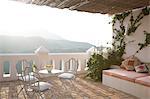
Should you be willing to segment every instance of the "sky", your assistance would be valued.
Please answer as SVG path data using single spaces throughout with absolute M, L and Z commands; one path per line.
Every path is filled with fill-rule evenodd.
M 67 9 L 61 9 L 53 8 L 45 6 L 39 6 L 31 4 L 26 4 L 19 2 L 7 0 L 0 0 L 0 35 L 21 36 L 41 36 L 46 38 L 50 37 L 51 34 L 55 34 L 65 39 L 74 41 L 87 42 L 92 44 L 99 45 L 106 41 L 111 41 L 112 33 L 112 29 L 111 24 L 107 24 L 111 21 L 111 17 L 107 15 L 103 15 L 98 13 L 96 14 L 86 12 L 72 11 L 71 11 Z

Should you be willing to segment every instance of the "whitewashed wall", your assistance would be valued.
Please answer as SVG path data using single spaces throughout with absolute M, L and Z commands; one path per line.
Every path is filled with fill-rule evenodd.
M 138 43 L 143 43 L 145 39 L 145 36 L 143 31 L 145 30 L 146 31 L 149 33 L 150 33 L 150 14 L 149 16 L 145 16 L 140 22 L 142 23 L 138 28 L 134 34 L 126 38 L 126 42 L 127 41 L 135 40 L 136 41 L 132 43 L 128 43 L 126 46 L 126 50 L 125 48 L 126 54 L 122 56 L 124 57 L 122 58 L 126 58 L 133 55 L 139 48 Z M 147 47 L 142 50 L 137 54 L 135 55 L 143 62 L 149 62 L 150 64 L 150 46 L 148 47 Z M 126 26 L 126 28 L 127 28 L 130 21 L 129 22 L 130 16 L 130 14 L 125 20 L 124 22 L 124 26 Z M 133 12 L 133 16 L 136 17 L 137 17 L 137 16 L 141 11 L 141 9 L 137 9 L 139 10 L 134 10 Z M 115 25 L 116 29 L 119 25 L 117 22 Z

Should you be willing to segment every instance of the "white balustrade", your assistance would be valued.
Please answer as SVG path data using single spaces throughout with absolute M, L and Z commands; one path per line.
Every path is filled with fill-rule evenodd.
M 2 62 L 2 58 L 0 56 L 0 81 L 4 80 L 3 79 L 3 67 Z
M 67 69 L 67 67 L 65 67 L 65 62 L 69 60 L 70 58 L 74 58 L 78 60 L 79 64 L 78 70 L 80 71 L 84 71 L 84 70 L 86 66 L 86 62 L 85 60 L 89 57 L 87 53 L 48 53 L 50 54 L 43 53 L 45 54 L 41 53 L 34 53 L 30 54 L 0 54 L 0 81 L 8 81 L 15 80 L 17 79 L 17 75 L 16 64 L 20 61 L 22 60 L 33 61 L 33 63 L 38 67 L 36 68 L 42 69 L 47 64 L 52 64 L 54 69 L 60 69 L 64 71 L 68 70 Z M 10 65 L 9 67 L 9 71 L 10 75 L 9 73 L 10 76 L 3 76 L 7 74 L 4 74 L 4 62 L 5 62 L 8 61 Z

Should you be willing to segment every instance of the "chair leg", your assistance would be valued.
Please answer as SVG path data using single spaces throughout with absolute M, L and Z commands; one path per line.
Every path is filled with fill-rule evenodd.
M 78 89 L 75 85 L 76 81 L 76 79 L 74 79 L 70 81 L 72 83 L 70 83 L 72 87 L 72 88 L 74 91 L 78 91 Z
M 75 84 L 75 79 L 60 79 L 61 83 L 62 81 L 62 86 L 65 92 L 68 93 L 68 91 L 70 95 L 72 92 L 72 91 L 76 91 L 74 92 L 78 91 L 78 89 L 75 85 L 74 82 Z
M 60 77 L 60 82 L 61 80 L 63 90 L 67 90 L 66 82 L 67 83 L 63 78 L 62 80 Z
M 45 95 L 41 92 L 38 92 L 38 93 L 40 97 L 40 99 L 44 99 L 46 98 L 42 95 Z
M 21 90 L 22 92 L 24 88 L 22 86 L 20 90 L 19 91 L 18 93 L 17 91 L 17 98 L 21 92 Z
M 23 91 L 25 91 L 25 93 L 27 92 L 25 91 L 25 86 L 23 84 L 20 84 L 21 89 L 19 90 L 19 92 L 17 92 L 17 97 L 19 97 L 19 94 L 22 92 L 23 92 L 23 95 L 25 99 L 27 99 Z M 27 94 L 26 94 L 27 95 Z
M 71 90 L 72 88 L 71 84 L 72 86 L 71 81 L 72 80 L 65 79 L 63 79 L 63 81 L 62 85 L 66 91 L 73 91 Z

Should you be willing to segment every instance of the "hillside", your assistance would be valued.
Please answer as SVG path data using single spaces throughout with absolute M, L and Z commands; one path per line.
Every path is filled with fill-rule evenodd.
M 92 45 L 88 43 L 80 42 L 71 41 L 63 39 L 50 39 L 52 38 L 47 39 L 40 37 L 23 37 L 19 36 L 21 37 L 15 36 L 17 37 L 13 36 L 0 36 L 0 53 L 33 53 L 38 47 L 42 45 L 46 47 L 49 51 L 51 53 L 61 53 L 78 52 L 84 52 L 92 46 Z

